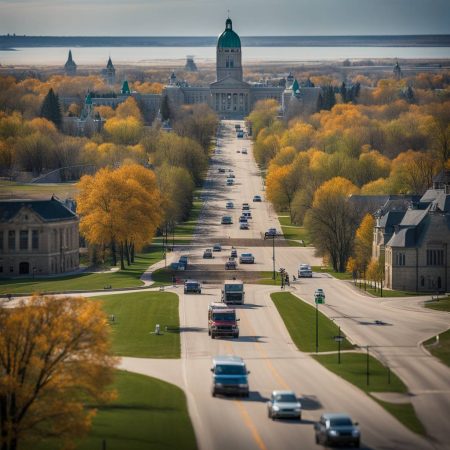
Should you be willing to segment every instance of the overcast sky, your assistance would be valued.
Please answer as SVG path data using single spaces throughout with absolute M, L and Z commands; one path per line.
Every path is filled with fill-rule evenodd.
M 179 35 L 211 36 L 218 35 L 223 30 L 228 8 L 236 31 L 243 36 L 268 35 L 328 35 L 381 34 L 450 34 L 450 0 L 217 0 L 0 0 L 0 34 L 11 33 L 33 35 L 121 35 L 136 36 Z

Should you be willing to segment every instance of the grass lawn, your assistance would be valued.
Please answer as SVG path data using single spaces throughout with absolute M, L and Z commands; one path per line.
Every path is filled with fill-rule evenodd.
M 310 238 L 306 229 L 302 226 L 293 225 L 290 220 L 290 216 L 278 216 L 285 239 L 292 240 L 303 240 L 304 245 L 310 245 Z M 298 243 L 292 242 L 291 245 L 302 246 Z
M 203 203 L 199 200 L 195 200 L 193 203 L 188 220 L 176 226 L 175 231 L 175 237 L 179 236 L 188 237 L 192 237 L 193 234 L 197 225 L 198 220 L 202 207 Z M 170 243 L 170 236 L 169 241 Z
M 434 356 L 441 360 L 445 364 L 450 367 L 450 330 L 447 331 L 439 335 L 439 342 L 440 343 L 436 344 L 436 339 L 432 338 L 425 342 L 424 344 L 428 351 Z
M 375 358 L 369 355 L 369 385 L 366 384 L 366 380 L 367 357 L 366 353 L 348 353 L 341 356 L 341 364 L 338 364 L 336 355 L 314 355 L 314 358 L 317 360 L 329 370 L 348 381 L 367 393 L 374 392 L 395 392 L 406 393 L 407 389 L 403 382 L 392 372 L 390 374 L 390 385 L 388 381 L 388 369 L 384 366 Z
M 367 385 L 367 355 L 363 353 L 342 354 L 341 364 L 337 363 L 336 355 L 313 355 L 314 358 L 332 372 L 351 383 L 370 395 L 370 392 L 392 392 L 407 393 L 407 388 L 404 384 L 394 373 L 390 372 L 390 379 L 388 376 L 388 369 L 384 366 L 375 358 L 369 355 L 369 385 Z M 426 434 L 425 429 L 415 413 L 414 407 L 410 403 L 402 404 L 390 403 L 371 397 L 376 401 L 398 420 L 413 432 L 424 435 Z
M 424 436 L 426 435 L 426 431 L 424 427 L 416 415 L 414 408 L 411 403 L 399 404 L 390 403 L 374 399 L 376 401 L 392 415 L 400 422 L 412 431 L 416 433 Z
M 444 298 L 440 298 L 439 300 L 432 301 L 428 301 L 425 303 L 425 307 L 428 308 L 441 311 L 445 311 L 450 312 L 450 296 L 448 296 Z
M 344 273 L 334 271 L 334 269 L 330 267 L 312 266 L 313 273 L 314 272 L 323 273 L 327 273 L 338 279 L 343 280 L 351 280 L 353 275 L 349 272 L 342 272 Z
M 28 184 L 6 181 L 1 180 L 0 183 L 0 199 L 21 199 L 25 198 L 32 199 L 40 199 L 45 198 L 49 199 L 54 194 L 61 199 L 65 199 L 69 197 L 74 197 L 77 192 L 75 183 L 26 183 Z
M 115 320 L 111 323 L 112 331 L 112 347 L 115 354 L 122 356 L 157 358 L 180 358 L 180 347 L 178 301 L 178 296 L 172 293 L 147 291 L 136 293 L 112 295 L 101 297 L 94 297 L 94 300 L 101 299 L 104 309 L 108 315 L 114 314 Z M 156 324 L 160 324 L 162 335 L 157 335 L 152 334 Z M 174 331 L 165 331 L 165 325 Z
M 288 330 L 291 337 L 298 349 L 304 352 L 315 352 L 315 347 L 316 337 L 315 307 L 311 306 L 290 293 L 284 292 L 270 294 L 271 297 L 279 312 Z M 320 304 L 319 307 L 318 323 L 319 333 L 319 352 L 333 351 L 337 351 L 337 344 L 332 337 L 338 335 L 338 326 L 320 312 Z M 341 345 L 341 350 L 346 350 L 354 348 L 345 338 Z
M 193 428 L 189 417 L 185 395 L 182 390 L 173 385 L 157 379 L 124 371 L 117 371 L 116 379 L 112 387 L 117 391 L 118 397 L 115 401 L 107 405 L 98 405 L 92 428 L 88 436 L 76 445 L 76 450 L 101 450 L 104 439 L 108 450 L 195 450 L 197 447 Z M 55 450 L 60 448 L 60 443 L 54 439 L 41 442 L 35 449 L 39 450 Z
M 76 275 L 42 279 L 24 279 L 4 280 L 0 281 L 0 294 L 12 293 L 59 292 L 78 290 L 91 290 L 102 289 L 106 286 L 111 286 L 111 288 L 138 287 L 144 284 L 139 280 L 143 272 L 151 265 L 162 259 L 162 248 L 151 247 L 148 252 L 137 255 L 133 264 L 125 269 L 114 272 L 102 273 L 84 273 Z
M 382 297 L 407 297 L 411 296 L 430 295 L 428 294 L 415 292 L 401 291 L 384 289 L 383 287 L 383 293 Z M 378 297 L 381 297 L 381 293 L 379 289 L 375 289 L 371 287 L 367 287 L 367 292 Z

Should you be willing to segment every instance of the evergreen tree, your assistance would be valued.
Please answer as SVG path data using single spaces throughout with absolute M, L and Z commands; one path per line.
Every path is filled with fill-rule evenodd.
M 165 95 L 162 100 L 160 108 L 161 117 L 163 121 L 165 121 L 172 118 L 172 115 L 169 103 L 169 100 L 167 95 Z
M 339 92 L 341 95 L 342 101 L 345 103 L 347 103 L 349 100 L 347 93 L 347 90 L 345 82 L 342 82 Z
M 62 125 L 62 116 L 60 104 L 58 95 L 55 94 L 51 87 L 42 104 L 41 109 L 40 117 L 46 118 L 48 120 L 54 123 L 59 130 Z
M 334 88 L 331 84 L 326 86 L 322 88 L 322 92 L 323 90 L 321 104 L 321 109 L 327 110 L 331 110 L 336 103 L 335 92 Z

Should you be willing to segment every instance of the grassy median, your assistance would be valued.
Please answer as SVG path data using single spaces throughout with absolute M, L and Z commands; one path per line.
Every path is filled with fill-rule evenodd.
M 316 312 L 314 307 L 301 300 L 290 293 L 286 292 L 272 293 L 271 297 L 285 323 L 291 337 L 298 349 L 304 352 L 314 352 L 316 349 L 315 345 L 316 341 Z M 319 304 L 318 324 L 319 336 L 319 352 L 333 351 L 337 351 L 337 344 L 332 337 L 338 335 L 338 326 L 321 313 Z M 346 350 L 354 348 L 345 338 L 341 345 L 341 350 Z
M 407 388 L 399 378 L 375 358 L 369 354 L 369 383 L 367 383 L 367 353 L 341 353 L 341 363 L 339 364 L 337 354 L 322 355 L 318 354 L 312 356 L 325 367 L 337 375 L 356 386 L 368 394 L 372 392 L 390 392 L 407 393 Z M 315 308 L 289 293 L 273 293 L 271 297 L 277 308 L 294 342 L 299 350 L 306 352 L 315 352 Z M 373 398 L 398 420 L 414 432 L 425 435 L 425 429 L 417 417 L 412 404 L 392 404 Z M 319 312 L 319 352 L 330 351 L 336 351 L 336 344 L 333 339 L 338 330 L 336 325 L 329 319 Z M 341 350 L 352 348 L 351 344 L 346 340 L 341 343 Z
M 92 428 L 88 436 L 76 445 L 76 450 L 100 450 L 104 448 L 111 450 L 193 450 L 197 448 L 195 436 L 188 412 L 186 399 L 182 390 L 173 385 L 157 379 L 124 371 L 117 371 L 116 379 L 112 387 L 118 392 L 118 399 L 107 405 L 94 405 L 98 411 L 94 419 Z M 54 439 L 41 442 L 36 450 L 55 450 L 60 448 L 61 443 Z
M 104 309 L 109 316 L 114 315 L 114 321 L 110 320 L 112 332 L 112 347 L 115 354 L 122 356 L 157 358 L 180 358 L 180 347 L 178 301 L 178 296 L 172 293 L 147 291 L 138 293 L 111 295 L 99 298 L 103 305 Z M 160 325 L 162 335 L 153 334 L 156 324 Z M 167 325 L 168 331 L 164 330 Z
M 431 354 L 441 360 L 445 364 L 450 367 L 450 329 L 445 332 L 439 334 L 439 342 L 434 337 L 425 342 L 424 341 L 424 345 Z

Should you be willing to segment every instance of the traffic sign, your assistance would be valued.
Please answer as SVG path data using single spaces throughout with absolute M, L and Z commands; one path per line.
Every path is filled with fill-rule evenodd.
M 324 302 L 324 301 L 323 297 L 316 297 L 315 299 L 315 303 L 318 304 L 323 304 Z

